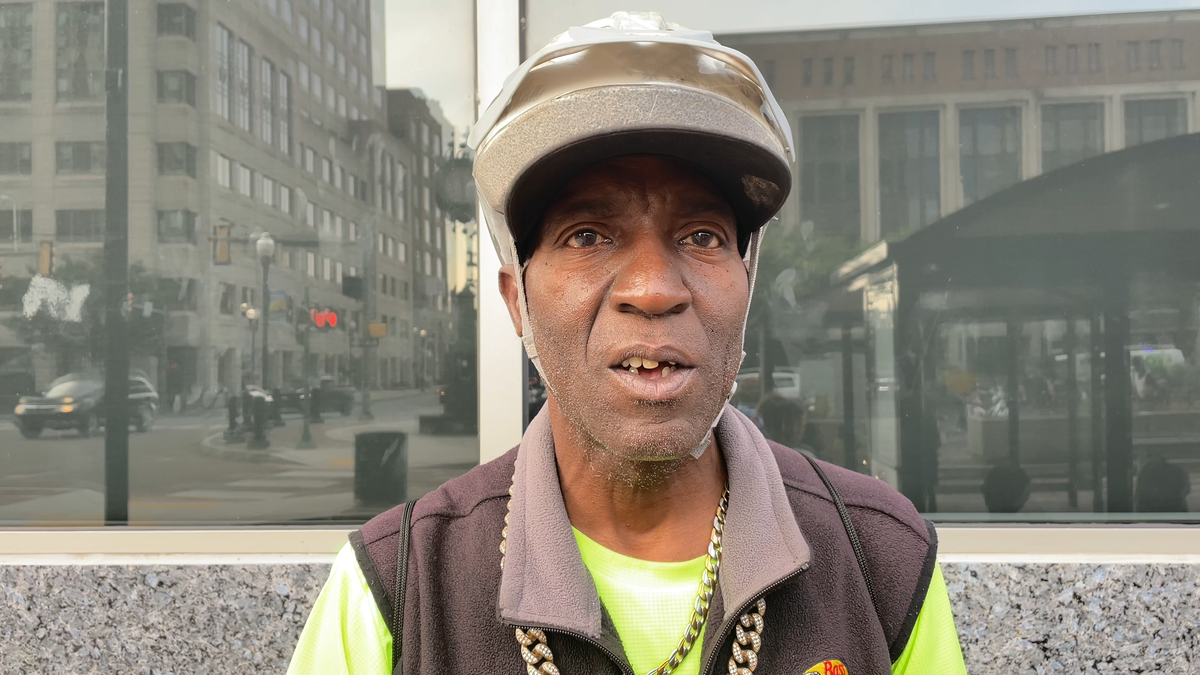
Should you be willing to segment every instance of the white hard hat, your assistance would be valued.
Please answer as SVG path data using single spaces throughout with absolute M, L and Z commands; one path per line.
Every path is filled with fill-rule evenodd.
M 506 79 L 503 89 L 480 118 L 468 141 L 475 151 L 474 177 L 485 220 L 501 262 L 515 265 L 522 324 L 522 339 L 532 362 L 541 371 L 525 301 L 523 275 L 544 211 L 552 198 L 584 167 L 611 158 L 629 155 L 667 155 L 693 164 L 723 191 L 738 218 L 738 243 L 753 287 L 762 228 L 781 208 L 791 189 L 792 138 L 786 119 L 758 68 L 746 55 L 718 44 L 710 32 L 685 29 L 653 13 L 617 12 L 608 18 L 568 30 L 523 63 Z

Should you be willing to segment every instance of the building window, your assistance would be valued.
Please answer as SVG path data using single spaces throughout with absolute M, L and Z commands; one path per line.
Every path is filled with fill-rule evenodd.
M 280 12 L 279 14 L 282 21 L 286 26 L 291 27 L 293 23 L 293 10 L 291 0 L 279 0 L 280 8 Z
M 881 61 L 881 79 L 883 83 L 894 83 L 893 66 L 893 56 L 889 54 L 890 55 L 883 55 Z
M 992 78 L 996 77 L 995 56 L 995 49 L 986 49 L 984 52 L 984 78 Z
M 1183 40 L 1179 39 L 1172 39 L 1170 42 L 1170 47 L 1169 60 L 1171 69 L 1184 69 L 1183 48 Z
M 185 103 L 194 107 L 196 103 L 196 76 L 185 70 L 172 70 L 170 71 L 158 71 L 157 75 L 158 93 L 158 102 L 163 103 Z
M 962 54 L 963 56 L 963 80 L 971 80 L 975 79 L 975 50 L 964 50 Z
M 106 142 L 60 142 L 56 143 L 56 174 L 87 174 L 100 175 L 105 172 L 106 154 Z
M 251 132 L 251 75 L 252 49 L 245 41 L 238 40 L 236 47 L 236 79 L 234 121 L 235 125 L 244 131 Z
M 431 275 L 433 274 L 431 253 L 427 251 L 423 253 L 424 263 L 424 273 L 427 275 Z
M 960 173 L 964 204 L 969 204 L 1021 181 L 1020 123 L 1020 109 L 1015 107 L 971 109 L 960 111 Z
M 1136 72 L 1141 70 L 1140 42 L 1136 41 L 1129 41 L 1127 44 L 1127 69 L 1131 72 Z
M 1042 171 L 1047 172 L 1101 154 L 1103 150 L 1103 105 L 1099 103 L 1046 104 L 1041 108 L 1042 124 Z
M 219 303 L 219 311 L 223 314 L 234 315 L 237 304 L 237 286 L 225 283 L 220 283 L 221 295 Z
M 291 156 L 291 127 L 292 105 L 290 93 L 290 76 L 280 71 L 278 75 L 279 119 L 279 128 L 278 145 L 280 150 L 287 155 Z
M 1129 100 L 1125 104 L 1125 145 L 1130 146 L 1186 134 L 1186 101 L 1182 99 Z
M 196 147 L 184 142 L 158 143 L 158 161 L 159 175 L 186 175 L 194 178 L 196 174 Z
M 180 3 L 158 4 L 158 35 L 176 35 L 186 37 L 194 41 L 196 30 L 196 11 L 188 5 Z
M 310 147 L 304 145 L 304 167 L 307 172 L 311 173 L 315 172 L 315 151 Z
M 263 59 L 261 64 L 259 88 L 261 97 L 260 101 L 261 119 L 260 137 L 267 143 L 273 145 L 275 141 L 275 67 L 269 60 Z
M 1067 73 L 1072 74 L 1078 73 L 1079 71 L 1078 45 L 1067 45 L 1066 56 L 1066 67 Z
M 103 100 L 105 92 L 104 13 L 104 4 L 100 2 L 66 2 L 57 4 L 56 47 L 56 92 L 58 101 L 96 101 Z
M 902 54 L 902 82 L 907 83 L 912 82 L 914 78 L 914 55 L 910 53 Z
M 1147 44 L 1147 58 L 1149 70 L 1158 70 L 1162 68 L 1162 40 L 1150 40 Z
M 1089 43 L 1088 48 L 1088 68 L 1089 72 L 1095 73 L 1101 71 L 1101 45 L 1098 43 Z
M 275 207 L 276 182 L 272 179 L 266 176 L 262 176 L 261 200 L 263 204 L 271 207 Z
M 327 82 L 325 92 L 326 94 L 325 99 L 326 105 L 330 112 L 336 112 L 336 101 L 337 95 L 333 84 Z
M 323 180 L 328 183 L 332 181 L 332 163 L 330 159 L 322 157 L 321 164 L 322 171 L 321 175 Z
M 33 44 L 32 4 L 0 4 L 0 55 L 4 55 L 0 62 L 0 101 L 30 101 L 32 94 L 32 48 Z
M 305 219 L 305 224 L 315 229 L 316 227 L 316 205 L 311 202 L 306 202 Z
M 879 119 L 880 166 L 880 207 L 881 233 L 883 237 L 918 229 L 938 219 L 940 214 L 939 120 L 937 110 L 880 114 Z
M 1045 73 L 1050 75 L 1057 74 L 1058 70 L 1057 65 L 1057 46 L 1045 46 Z
M 9 209 L 0 209 L 0 245 L 17 241 L 32 242 L 32 229 L 33 219 L 31 210 L 23 210 L 17 211 L 19 230 L 16 237 L 14 237 L 13 222 L 13 212 Z
M 194 243 L 197 214 L 188 210 L 159 210 L 158 214 L 157 233 L 159 242 L 167 243 Z
M 400 263 L 407 263 L 407 243 L 400 241 L 402 242 L 397 242 L 397 258 Z
M 1017 50 L 1014 48 L 1005 48 L 1005 76 L 1007 77 L 1014 78 L 1018 76 L 1017 61 Z
M 290 187 L 282 184 L 279 187 L 279 199 L 278 204 L 281 211 L 286 214 L 292 214 L 292 192 Z
M 309 45 L 311 50 L 320 56 L 322 52 L 322 43 L 321 32 L 315 25 L 311 25 L 309 33 Z
M 823 85 L 828 86 L 832 85 L 834 80 L 834 61 L 833 57 L 825 57 L 823 60 Z
M 322 99 L 324 88 L 323 81 L 320 75 L 314 69 L 311 73 L 311 84 L 312 94 L 319 103 Z
M 333 229 L 332 222 L 332 212 L 326 209 L 322 211 L 322 231 L 327 234 L 332 233 Z
M 843 57 L 843 86 L 849 86 L 854 84 L 854 69 L 855 61 L 854 57 Z M 435 152 L 440 151 L 440 147 L 435 146 Z
M 936 81 L 935 58 L 937 53 L 933 52 L 925 52 L 923 58 L 923 80 L 929 82 Z
M 0 175 L 30 175 L 32 171 L 32 147 L 30 142 L 6 142 L 0 144 Z
M 223 155 L 215 155 L 215 170 L 218 185 L 225 188 L 229 188 L 232 186 L 231 177 L 231 160 Z
M 338 72 L 343 78 L 346 77 L 347 72 L 346 61 L 345 55 L 341 52 L 339 50 L 336 54 L 337 60 L 337 68 Z
M 94 210 L 56 210 L 56 224 L 55 239 L 60 242 L 94 242 L 103 241 L 105 230 L 104 211 L 100 209 Z
M 306 261 L 306 274 L 310 277 L 316 277 L 316 255 L 312 252 L 307 252 Z
M 233 37 L 231 32 L 221 24 L 217 24 L 214 34 L 214 51 L 216 55 L 216 68 L 214 74 L 214 85 L 213 106 L 214 110 L 218 115 L 227 120 L 231 119 L 232 83 L 232 47 Z
M 857 115 L 806 116 L 800 120 L 801 173 L 800 179 L 802 220 L 813 222 L 816 232 L 822 235 L 839 237 L 857 242 L 860 232 L 859 119 Z
M 241 194 L 247 197 L 253 197 L 252 185 L 253 181 L 253 171 L 247 166 L 240 164 L 234 164 L 236 180 L 235 184 L 237 191 Z
M 310 70 L 308 64 L 303 61 L 299 62 L 298 70 L 300 81 L 301 90 L 308 91 L 309 87 Z

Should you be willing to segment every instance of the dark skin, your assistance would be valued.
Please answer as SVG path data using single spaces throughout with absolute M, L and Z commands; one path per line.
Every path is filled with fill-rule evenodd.
M 564 501 L 572 524 L 594 541 L 619 553 L 649 561 L 685 561 L 704 555 L 726 478 L 723 456 L 714 441 L 697 460 L 691 452 L 703 442 L 713 419 L 722 406 L 741 362 L 743 320 L 749 300 L 748 275 L 736 245 L 737 226 L 732 208 L 717 187 L 689 164 L 657 155 L 615 158 L 587 168 L 567 184 L 548 208 L 524 277 L 529 316 L 548 386 L 548 409 Z M 500 271 L 501 290 L 518 333 L 521 325 L 515 270 L 510 264 Z

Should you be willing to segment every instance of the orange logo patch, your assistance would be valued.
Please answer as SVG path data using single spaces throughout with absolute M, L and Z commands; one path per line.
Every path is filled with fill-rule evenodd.
M 826 660 L 811 667 L 805 671 L 804 675 L 848 675 L 848 670 L 842 662 L 837 660 Z

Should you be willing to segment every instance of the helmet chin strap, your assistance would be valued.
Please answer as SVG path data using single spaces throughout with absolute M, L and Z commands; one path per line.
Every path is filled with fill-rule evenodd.
M 509 245 L 511 258 L 514 262 L 519 308 L 521 320 L 521 339 L 529 359 L 537 370 L 547 391 L 553 394 L 553 390 L 540 362 L 529 317 L 524 282 L 524 274 L 528 263 L 520 263 L 515 241 L 511 241 Z M 768 224 L 764 224 L 760 229 L 752 234 L 749 241 L 746 256 L 743 260 L 748 273 L 748 297 L 752 299 L 756 280 L 761 240 Z M 712 443 L 713 431 L 720 421 L 727 406 L 736 392 L 737 384 L 735 379 L 715 418 L 711 423 L 702 440 L 689 454 L 698 460 Z M 750 302 L 748 301 L 741 331 L 743 342 L 749 316 Z M 742 351 L 739 363 L 739 371 L 747 352 Z

